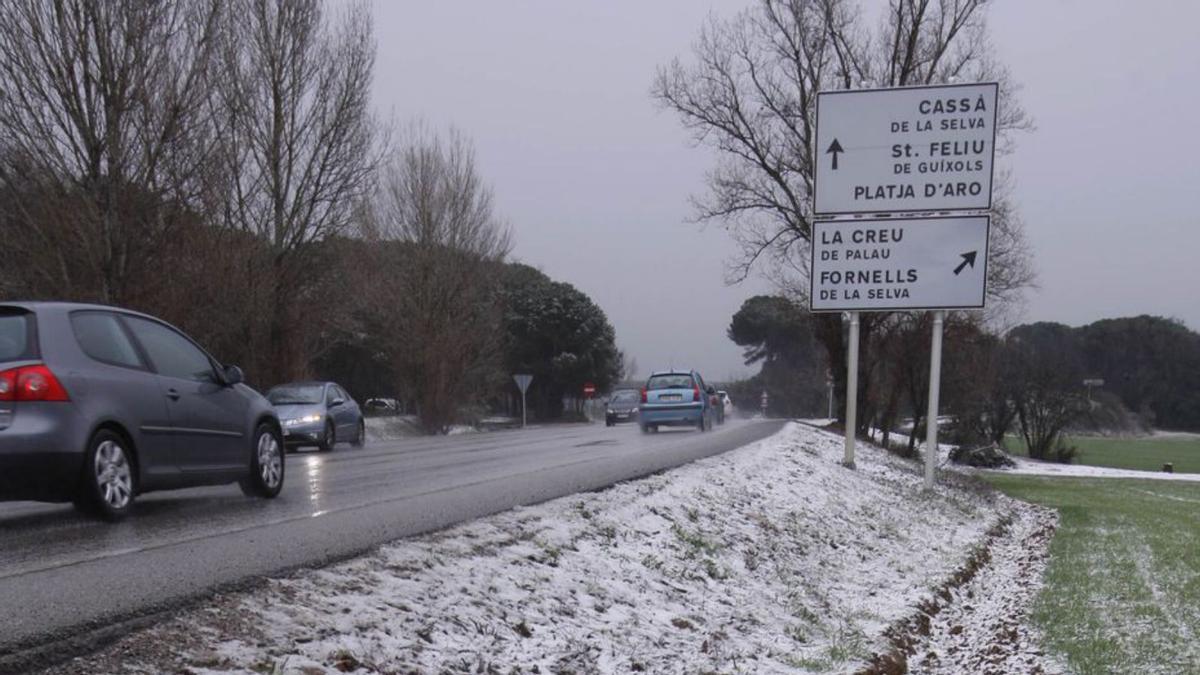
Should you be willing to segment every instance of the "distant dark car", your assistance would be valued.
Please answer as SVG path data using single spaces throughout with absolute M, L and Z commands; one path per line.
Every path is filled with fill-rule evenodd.
M 712 430 L 716 415 L 713 403 L 716 390 L 706 385 L 697 371 L 661 371 L 651 375 L 641 393 L 641 402 L 639 408 L 639 425 L 644 433 L 656 432 L 660 426 L 694 426 L 703 431 Z
M 606 405 L 606 426 L 612 426 L 619 423 L 636 421 L 640 399 L 639 391 L 634 389 L 621 389 L 613 392 Z
M 361 447 L 365 441 L 365 424 L 360 407 L 340 386 L 332 382 L 302 382 L 280 385 L 271 389 L 266 396 L 274 407 L 283 427 L 285 445 L 289 448 L 304 446 L 315 446 L 322 451 L 331 451 L 339 440 L 346 440 L 356 447 Z
M 726 398 L 723 391 L 710 391 L 710 403 L 714 410 L 715 414 L 715 420 L 718 425 L 724 424 L 726 411 L 725 404 Z
M 377 416 L 399 415 L 401 411 L 400 403 L 395 399 L 389 398 L 370 398 L 365 401 L 362 406 L 364 413 Z
M 268 401 L 244 383 L 241 369 L 220 364 L 181 331 L 153 317 L 113 307 L 65 303 L 0 303 L 0 500 L 73 501 L 81 509 L 115 520 L 128 513 L 137 495 L 155 490 L 238 482 L 246 494 L 272 498 L 281 491 L 285 474 L 280 424 Z

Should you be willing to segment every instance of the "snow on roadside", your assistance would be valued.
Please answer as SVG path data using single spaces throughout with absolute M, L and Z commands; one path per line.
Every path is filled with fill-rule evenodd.
M 416 417 L 409 415 L 397 415 L 393 416 L 364 417 L 368 441 L 390 441 L 418 436 L 422 434 Z
M 920 468 L 863 444 L 856 471 L 841 467 L 841 438 L 794 423 L 775 436 L 747 447 L 600 492 L 575 495 L 494 515 L 429 535 L 397 542 L 356 560 L 275 580 L 242 596 L 226 596 L 124 641 L 110 650 L 63 666 L 58 672 L 364 672 L 615 672 L 841 672 L 856 668 L 886 647 L 882 633 L 939 588 L 1014 505 L 1010 500 L 953 474 L 932 494 L 922 492 Z M 182 645 L 164 652 L 160 645 Z
M 425 435 L 420 426 L 419 419 L 413 415 L 395 415 L 363 418 L 366 426 L 367 436 L 370 441 L 383 442 L 401 440 Z M 478 433 L 478 429 L 469 425 L 455 425 L 449 428 L 447 435 L 456 435 Z

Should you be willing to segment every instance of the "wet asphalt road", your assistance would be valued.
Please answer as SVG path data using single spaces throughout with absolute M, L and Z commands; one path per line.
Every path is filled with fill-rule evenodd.
M 521 505 L 602 487 L 739 447 L 774 433 L 782 426 L 777 421 L 731 422 L 710 433 L 672 431 L 642 436 L 635 426 L 568 425 L 481 434 L 372 443 L 358 449 L 342 444 L 329 454 L 306 452 L 288 455 L 284 492 L 272 501 L 244 498 L 235 485 L 149 494 L 140 499 L 129 519 L 113 526 L 78 516 L 70 506 L 0 502 L 0 671 L 19 669 L 56 652 L 85 649 L 125 622 L 144 620 L 214 589 L 235 587 L 266 575 L 342 559 L 386 542 Z

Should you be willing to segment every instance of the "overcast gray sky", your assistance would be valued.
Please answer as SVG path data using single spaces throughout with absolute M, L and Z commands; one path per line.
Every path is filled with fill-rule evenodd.
M 417 116 L 436 126 L 455 125 L 475 140 L 481 172 L 494 188 L 499 212 L 514 226 L 515 257 L 583 290 L 604 309 L 616 329 L 619 345 L 638 360 L 641 375 L 663 366 L 696 367 L 713 380 L 749 374 L 737 347 L 724 336 L 730 318 L 746 297 L 769 290 L 762 280 L 724 286 L 724 263 L 737 250 L 723 229 L 689 224 L 688 195 L 703 191 L 703 175 L 714 159 L 709 150 L 693 148 L 673 114 L 658 110 L 647 93 L 657 66 L 687 52 L 708 12 L 727 16 L 750 4 L 750 0 L 510 0 L 471 2 L 376 2 L 377 102 L 400 122 Z M 1076 325 L 1102 318 L 1147 313 L 1174 316 L 1199 329 L 1200 221 L 1191 202 L 1200 191 L 1200 92 L 1199 3 L 1163 0 L 1009 0 L 989 10 L 994 45 L 1024 89 L 1020 94 L 1038 129 L 1019 138 L 1016 154 L 1006 160 L 1017 182 L 1015 196 L 1035 251 L 1041 287 L 1030 293 L 1022 320 L 1054 320 Z

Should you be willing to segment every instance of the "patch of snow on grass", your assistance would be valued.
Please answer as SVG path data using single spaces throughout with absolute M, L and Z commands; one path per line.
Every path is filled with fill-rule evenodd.
M 1062 477 L 1103 478 L 1131 478 L 1178 481 L 1200 481 L 1200 474 L 1173 473 L 1111 468 L 1037 461 L 1017 456 L 1011 456 L 1017 466 L 1009 469 L 998 469 L 993 471 L 1003 474 L 1007 473 Z
M 1057 513 L 1050 509 L 1017 502 L 1012 522 L 990 548 L 988 559 L 971 580 L 952 591 L 953 597 L 947 608 L 932 618 L 927 638 L 915 647 L 916 654 L 908 660 L 908 672 L 914 675 L 953 675 L 968 673 L 1004 675 L 1058 673 L 1065 672 L 1065 665 L 1048 659 L 1041 650 L 1043 635 L 1027 620 L 1030 607 L 1043 586 L 1043 575 L 1049 556 L 1049 546 L 1057 521 Z

